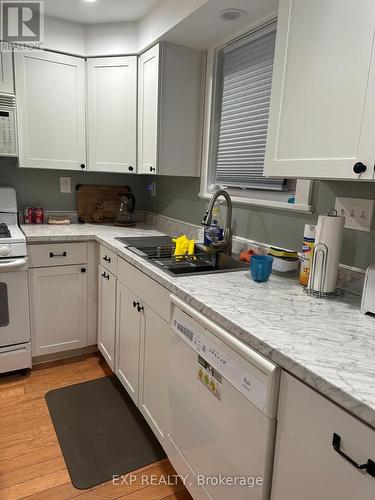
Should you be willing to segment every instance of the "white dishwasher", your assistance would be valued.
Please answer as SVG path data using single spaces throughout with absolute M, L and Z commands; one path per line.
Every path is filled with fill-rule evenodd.
M 186 485 L 195 500 L 203 499 L 224 500 L 269 500 L 275 437 L 277 401 L 279 378 L 279 368 L 172 294 L 171 324 L 172 332 L 169 348 L 169 401 L 167 443 L 168 455 L 177 472 L 183 476 L 188 475 Z

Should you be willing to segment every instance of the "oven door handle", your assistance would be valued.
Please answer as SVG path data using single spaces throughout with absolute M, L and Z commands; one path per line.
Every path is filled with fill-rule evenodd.
M 3 261 L 0 260 L 0 273 L 2 272 L 6 272 L 19 269 L 20 268 L 24 267 L 27 263 L 27 257 L 23 258 L 18 258 L 13 260 L 1 262 Z

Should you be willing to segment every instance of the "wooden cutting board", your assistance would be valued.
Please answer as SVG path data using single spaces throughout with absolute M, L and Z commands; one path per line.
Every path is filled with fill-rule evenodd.
M 131 191 L 129 186 L 114 186 L 92 185 L 78 185 L 76 189 L 77 191 L 77 206 L 79 221 L 81 222 L 94 223 L 109 223 L 114 222 L 119 210 L 120 204 L 120 193 Z

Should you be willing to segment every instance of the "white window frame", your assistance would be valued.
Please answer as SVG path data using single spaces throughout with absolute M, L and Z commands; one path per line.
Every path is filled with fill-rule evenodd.
M 215 104 L 217 77 L 217 68 L 218 52 L 227 45 L 262 28 L 270 25 L 275 22 L 275 18 L 264 26 L 249 27 L 240 34 L 215 46 L 207 51 L 206 68 L 206 80 L 204 94 L 203 133 L 201 168 L 201 180 L 199 197 L 205 199 L 210 199 L 212 196 L 208 189 L 210 178 L 211 159 L 213 143 L 213 128 L 216 113 Z M 313 213 L 314 208 L 311 204 L 313 181 L 297 179 L 296 184 L 296 188 L 295 193 L 267 191 L 263 190 L 234 188 L 228 189 L 233 202 L 238 204 L 262 206 L 294 211 Z M 295 203 L 288 203 L 287 199 L 292 196 L 295 198 Z

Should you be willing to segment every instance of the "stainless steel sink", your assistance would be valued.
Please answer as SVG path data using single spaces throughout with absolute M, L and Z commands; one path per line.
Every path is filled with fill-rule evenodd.
M 134 237 L 132 239 L 120 238 L 116 238 L 123 242 L 128 249 L 152 264 L 166 272 L 172 276 L 183 276 L 209 274 L 246 270 L 248 269 L 249 265 L 238 260 L 238 256 L 230 256 L 226 255 L 221 252 L 205 252 L 202 246 L 196 244 L 194 256 L 182 255 L 174 256 L 174 246 L 170 238 L 166 237 L 163 241 L 160 237 L 155 237 L 139 238 L 139 245 Z

